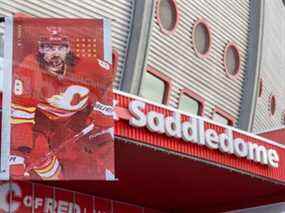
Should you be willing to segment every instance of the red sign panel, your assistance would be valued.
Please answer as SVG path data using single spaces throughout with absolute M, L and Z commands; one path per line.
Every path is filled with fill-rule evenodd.
M 74 201 L 74 193 L 70 191 L 66 191 L 61 189 L 56 188 L 55 191 L 55 196 L 54 200 L 56 201 L 53 206 L 53 212 L 72 212 L 72 210 L 75 210 L 75 212 L 80 212 L 80 207 Z
M 113 207 L 114 211 L 112 212 L 117 213 L 123 212 L 134 213 L 140 213 L 144 212 L 142 207 L 128 204 L 119 202 L 114 202 L 114 206 Z
M 47 212 L 52 212 L 55 203 L 54 196 L 54 189 L 51 187 L 50 187 L 43 185 L 34 185 L 34 197 L 33 195 L 34 201 L 34 212 L 38 213 Z
M 112 213 L 113 212 L 112 207 L 112 202 L 114 202 L 108 199 L 106 199 L 95 197 L 94 200 L 94 209 L 98 212 L 108 213 Z
M 249 133 L 227 126 L 221 125 L 197 116 L 189 115 L 171 108 L 151 103 L 144 99 L 117 91 L 114 96 L 118 103 L 116 107 L 116 112 L 119 118 L 115 126 L 115 135 L 121 137 L 148 145 L 162 149 L 168 152 L 183 154 L 191 158 L 200 159 L 206 162 L 230 169 L 235 169 L 245 173 L 284 182 L 285 180 L 285 146 Z
M 132 205 L 128 203 L 124 203 L 83 194 L 43 185 L 26 182 L 0 182 L 0 213 L 9 212 L 24 212 L 28 213 L 32 212 L 61 213 L 87 213 L 91 212 L 110 213 L 114 212 L 119 213 L 131 212 L 135 213 L 152 212 L 159 212 L 152 209 L 146 208 L 139 206 Z
M 75 204 L 78 206 L 75 206 L 75 210 L 74 212 L 76 213 L 76 210 L 78 207 L 79 206 L 81 210 L 81 212 L 92 212 L 94 207 L 93 203 L 93 199 L 94 200 L 92 196 L 79 193 L 76 193 L 75 202 Z
M 11 48 L 7 48 L 6 60 L 13 62 L 5 67 L 4 77 L 7 81 L 3 91 L 4 97 L 3 110 L 9 114 L 3 118 L 6 126 L 2 127 L 3 135 L 1 148 L 3 155 L 1 159 L 1 169 L 14 179 L 51 180 L 114 180 L 114 175 L 113 110 L 112 87 L 113 75 L 110 22 L 104 19 L 48 19 L 19 17 L 6 19 L 7 34 L 4 36 L 11 39 L 6 41 L 11 44 Z

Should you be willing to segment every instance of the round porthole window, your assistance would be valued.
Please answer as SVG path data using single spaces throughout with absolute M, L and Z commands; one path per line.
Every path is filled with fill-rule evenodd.
M 263 81 L 261 78 L 259 81 L 258 97 L 261 97 L 263 90 Z
M 285 125 L 285 111 L 283 111 L 283 113 L 281 115 L 281 124 L 284 125 Z
M 276 110 L 276 97 L 274 95 L 270 95 L 269 100 L 269 110 L 272 116 L 275 114 Z
M 240 70 L 240 54 L 237 46 L 233 43 L 229 43 L 226 47 L 224 53 L 224 65 L 227 76 L 232 78 L 238 75 L 238 74 Z
M 200 57 L 205 58 L 209 55 L 211 44 L 211 35 L 210 28 L 208 24 L 205 19 L 200 19 L 194 23 L 192 36 L 193 46 L 196 54 Z
M 177 7 L 176 2 L 175 0 L 158 0 L 157 3 L 157 11 L 156 16 L 157 14 L 157 20 L 160 27 L 161 31 L 167 34 L 170 34 L 174 32 L 176 28 L 178 21 L 178 11 Z

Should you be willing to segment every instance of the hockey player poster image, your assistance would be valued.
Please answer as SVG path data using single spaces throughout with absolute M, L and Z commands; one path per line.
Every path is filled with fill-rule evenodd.
M 12 64 L 10 71 L 5 70 L 4 79 L 8 79 L 4 90 L 4 111 L 9 112 L 10 122 L 4 122 L 1 152 L 9 145 L 8 165 L 6 171 L 12 179 L 45 180 L 114 180 L 114 134 L 112 89 L 113 75 L 110 21 L 103 19 L 53 19 L 9 17 L 6 21 L 7 34 L 11 33 Z M 2 157 L 1 168 L 5 165 Z

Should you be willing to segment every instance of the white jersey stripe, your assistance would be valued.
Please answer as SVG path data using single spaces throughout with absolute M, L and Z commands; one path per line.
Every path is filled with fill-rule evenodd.
M 36 171 L 38 170 L 35 170 L 39 176 L 41 176 L 43 178 L 49 178 L 51 177 L 56 173 L 60 166 L 59 161 L 56 159 L 55 163 L 52 169 L 49 171 L 42 173 Z
M 35 117 L 35 113 L 31 113 L 24 111 L 20 110 L 16 110 L 12 108 L 11 113 L 11 117 L 17 118 L 28 119 L 33 119 Z

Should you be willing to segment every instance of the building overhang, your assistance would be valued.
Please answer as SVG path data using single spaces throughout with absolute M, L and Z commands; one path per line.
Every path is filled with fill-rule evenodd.
M 284 201 L 285 189 L 284 185 L 261 179 L 257 177 L 235 171 L 231 171 L 221 167 L 185 157 L 180 156 L 147 146 L 142 146 L 136 142 L 123 139 L 116 139 L 116 169 L 119 180 L 113 182 L 97 181 L 71 181 L 47 183 L 60 187 L 112 199 L 118 200 L 167 211 L 175 209 L 177 211 L 182 212 L 190 209 L 194 212 L 205 212 L 209 211 L 214 212 L 218 212 L 232 209 L 243 208 Z
M 284 201 L 285 189 L 284 183 L 285 179 L 284 168 L 284 147 L 278 143 L 229 127 L 216 124 L 202 118 L 194 117 L 199 120 L 203 120 L 205 129 L 213 129 L 220 134 L 231 129 L 234 138 L 239 138 L 245 141 L 261 145 L 268 149 L 273 149 L 277 151 L 279 158 L 278 167 L 274 167 L 228 153 L 221 152 L 203 145 L 184 141 L 180 138 L 174 138 L 162 133 L 151 132 L 148 127 L 136 127 L 129 124 L 131 116 L 129 105 L 132 101 L 137 100 L 145 103 L 145 112 L 155 111 L 165 115 L 171 116 L 176 110 L 155 104 L 131 95 L 115 92 L 115 98 L 118 102 L 116 109 L 118 119 L 115 124 L 116 141 L 115 145 L 116 159 L 116 172 L 118 180 L 112 182 L 94 181 L 81 181 L 49 182 L 48 184 L 109 198 L 141 205 L 167 211 L 174 209 L 179 212 L 188 211 L 224 211 L 232 209 L 249 207 L 276 202 Z M 183 121 L 194 116 L 181 113 Z

